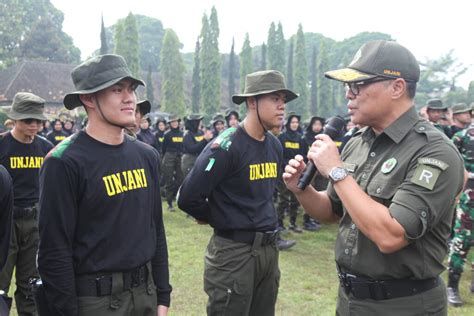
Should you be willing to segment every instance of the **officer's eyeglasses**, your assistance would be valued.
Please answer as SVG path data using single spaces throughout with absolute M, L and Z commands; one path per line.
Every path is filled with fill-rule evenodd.
M 20 120 L 22 122 L 28 125 L 33 124 L 31 123 L 41 124 L 42 122 L 41 120 L 29 118 L 28 119 L 24 119 Z
M 370 84 L 383 81 L 393 80 L 395 79 L 389 78 L 374 78 L 376 79 L 366 81 L 362 81 L 351 83 L 344 83 L 346 94 L 349 90 L 354 96 L 358 96 L 360 93 L 360 87 L 370 85 Z

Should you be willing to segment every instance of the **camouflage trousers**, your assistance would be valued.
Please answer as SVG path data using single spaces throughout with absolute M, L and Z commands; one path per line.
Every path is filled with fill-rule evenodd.
M 472 189 L 467 189 L 462 194 L 456 209 L 456 218 L 454 226 L 454 236 L 452 240 L 448 262 L 449 270 L 455 273 L 462 273 L 464 264 L 467 258 L 473 236 L 472 235 L 472 231 L 474 215 L 474 201 L 468 196 L 473 194 Z M 472 263 L 472 267 L 474 268 L 474 263 Z
M 197 158 L 197 156 L 189 154 L 183 154 L 181 163 L 181 167 L 184 179 L 193 167 Z

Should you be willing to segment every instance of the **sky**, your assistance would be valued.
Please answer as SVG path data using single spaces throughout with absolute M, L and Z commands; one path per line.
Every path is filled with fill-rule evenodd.
M 386 33 L 413 52 L 418 60 L 436 59 L 452 50 L 455 58 L 465 66 L 469 67 L 469 71 L 459 79 L 458 85 L 467 89 L 469 82 L 474 79 L 474 41 L 472 41 L 472 12 L 474 12 L 474 1 L 464 0 L 399 0 L 395 1 L 369 0 L 228 0 L 167 0 L 83 0 L 79 1 L 61 0 L 50 0 L 54 5 L 64 13 L 63 30 L 73 38 L 75 45 L 81 49 L 83 60 L 91 55 L 93 51 L 100 47 L 100 20 L 103 13 L 105 27 L 112 25 L 119 19 L 124 17 L 130 12 L 160 19 L 164 28 L 173 28 L 183 45 L 182 52 L 193 52 L 197 38 L 201 29 L 201 21 L 203 14 L 210 14 L 212 6 L 216 7 L 220 30 L 220 53 L 229 53 L 234 36 L 236 53 L 240 52 L 246 34 L 248 31 L 252 46 L 261 45 L 267 38 L 269 26 L 272 21 L 282 23 L 285 39 L 297 32 L 298 24 L 302 24 L 304 32 L 320 33 L 335 40 L 339 41 L 365 31 Z

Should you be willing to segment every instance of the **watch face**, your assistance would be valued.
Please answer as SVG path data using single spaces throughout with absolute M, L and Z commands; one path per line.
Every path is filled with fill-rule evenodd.
M 332 169 L 330 175 L 333 180 L 333 181 L 337 181 L 341 180 L 345 178 L 347 174 L 345 170 L 345 169 L 339 167 L 337 168 Z

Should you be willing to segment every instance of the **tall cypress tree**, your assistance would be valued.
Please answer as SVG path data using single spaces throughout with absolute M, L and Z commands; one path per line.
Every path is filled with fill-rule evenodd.
M 231 99 L 232 96 L 235 92 L 235 57 L 234 42 L 234 38 L 232 41 L 231 51 L 229 57 L 229 62 L 228 87 L 229 103 L 229 107 L 234 110 L 235 106 Z
M 220 109 L 220 82 L 221 74 L 220 59 L 218 47 L 218 41 L 219 29 L 218 25 L 217 12 L 213 6 L 211 11 L 211 15 L 209 19 L 205 13 L 202 20 L 201 41 L 202 42 L 200 59 L 201 63 L 201 99 L 202 109 L 206 117 L 206 121 L 208 121 L 210 117 Z
M 474 102 L 474 81 L 470 81 L 468 88 L 467 95 L 467 99 L 468 105 L 469 105 Z
M 253 72 L 253 68 L 252 49 L 250 45 L 249 35 L 247 32 L 240 55 L 240 89 L 242 93 L 245 88 L 245 79 L 246 75 Z M 246 108 L 244 103 L 239 110 L 241 118 L 245 115 L 245 110 Z
M 293 89 L 293 73 L 294 75 L 293 66 L 293 53 L 294 49 L 293 44 L 293 38 L 290 38 L 289 41 L 290 42 L 288 54 L 287 70 L 285 76 L 286 74 L 286 78 L 287 84 L 289 89 Z
M 139 53 L 139 48 L 138 29 L 136 19 L 134 15 L 130 12 L 120 27 L 121 28 L 120 33 L 118 29 L 120 25 L 117 25 L 116 50 L 115 49 L 116 54 L 123 56 L 126 61 L 131 72 L 136 77 L 140 78 Z
M 276 59 L 277 59 L 276 54 L 276 49 L 277 51 L 276 44 L 276 30 L 275 23 L 271 21 L 270 27 L 268 32 L 267 43 L 267 47 L 268 65 L 269 69 L 275 69 Z
M 194 57 L 194 65 L 192 77 L 192 112 L 195 113 L 199 113 L 200 107 L 201 98 L 201 94 L 200 65 L 200 44 L 199 37 L 196 42 Z
M 293 102 L 294 110 L 298 113 L 305 119 L 308 115 L 308 110 L 309 106 L 308 97 L 308 69 L 306 57 L 306 53 L 305 38 L 303 31 L 302 25 L 300 23 L 296 37 L 295 62 L 294 80 L 295 90 L 299 93 L 299 97 Z
M 260 70 L 266 70 L 267 68 L 267 47 L 265 43 L 266 42 L 263 42 L 261 48 L 261 63 Z
M 180 116 L 184 116 L 186 111 L 185 110 L 184 85 L 184 79 L 185 69 L 182 57 L 180 51 L 179 51 L 181 44 L 178 38 L 172 29 L 166 29 L 160 56 L 160 70 L 162 81 L 162 100 L 161 98 L 162 109 L 167 112 L 175 113 Z
M 152 75 L 152 67 L 150 66 L 149 65 L 148 69 L 146 81 L 146 97 L 149 102 L 153 105 L 154 101 L 154 93 Z
M 310 106 L 310 115 L 313 116 L 317 114 L 318 113 L 317 92 L 318 92 L 317 85 L 317 79 L 318 75 L 317 70 L 317 50 L 316 45 L 313 45 L 311 61 L 311 75 L 310 82 L 311 88 L 310 95 L 311 93 Z
M 101 55 L 106 54 L 108 53 L 108 49 L 106 33 L 106 28 L 105 30 L 103 15 L 101 17 L 101 31 L 100 36 L 101 42 L 100 53 Z
M 318 115 L 325 117 L 329 116 L 332 111 L 332 95 L 330 81 L 323 76 L 319 75 L 318 78 L 318 102 L 317 100 L 318 108 Z M 317 70 L 318 74 L 322 74 L 329 70 L 329 60 L 326 47 L 323 41 L 321 41 L 319 52 L 318 65 Z
M 275 68 L 272 68 L 280 71 L 283 73 L 285 72 L 286 60 L 286 45 L 284 36 L 283 32 L 283 28 L 281 22 L 279 22 L 278 25 L 276 32 L 276 49 L 275 54 L 276 58 L 275 63 Z

